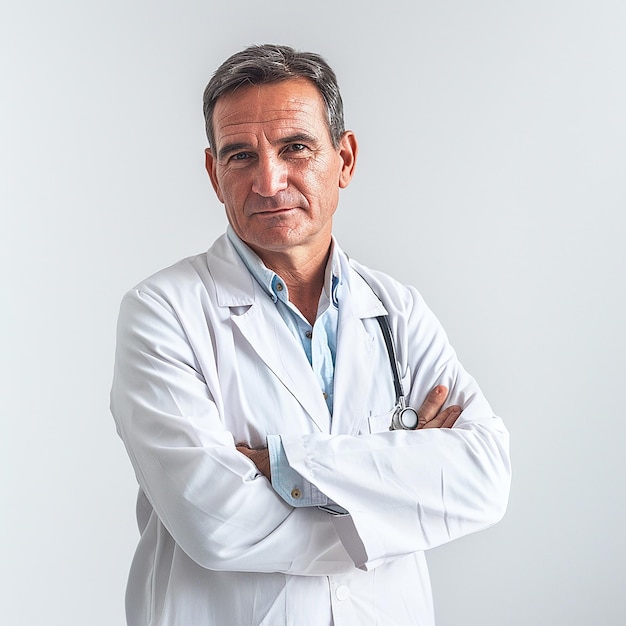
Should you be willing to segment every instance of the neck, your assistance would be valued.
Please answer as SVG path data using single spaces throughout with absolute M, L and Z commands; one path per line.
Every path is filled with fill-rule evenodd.
M 274 254 L 264 251 L 259 255 L 266 266 L 275 272 L 284 280 L 289 291 L 290 302 L 298 309 L 312 326 L 315 321 L 319 301 L 324 285 L 325 273 L 331 249 L 329 242 L 328 247 L 314 255 L 300 255 L 292 249 L 288 255 L 278 253 Z

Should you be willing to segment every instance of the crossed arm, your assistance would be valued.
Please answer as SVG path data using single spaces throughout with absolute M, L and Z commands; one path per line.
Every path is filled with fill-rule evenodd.
M 461 413 L 461 407 L 457 405 L 452 405 L 441 411 L 448 394 L 448 390 L 444 385 L 439 385 L 430 391 L 425 400 L 418 411 L 418 425 L 417 429 L 440 428 L 451 428 Z M 261 473 L 269 480 L 271 480 L 271 471 L 269 455 L 267 448 L 251 448 L 244 444 L 237 444 L 237 450 L 249 458 L 256 466 Z

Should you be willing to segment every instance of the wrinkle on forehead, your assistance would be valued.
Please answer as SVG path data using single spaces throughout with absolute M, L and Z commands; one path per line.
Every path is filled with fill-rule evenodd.
M 258 85 L 247 86 L 224 96 L 217 101 L 214 111 L 214 125 L 216 136 L 227 136 L 241 132 L 250 132 L 254 125 L 269 125 L 277 129 L 286 128 L 296 128 L 311 131 L 321 122 L 327 127 L 325 106 L 321 95 L 315 86 L 305 79 L 294 79 L 266 85 Z

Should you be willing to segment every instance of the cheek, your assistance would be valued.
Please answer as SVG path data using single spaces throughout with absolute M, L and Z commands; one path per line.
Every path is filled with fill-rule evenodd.
M 334 210 L 335 206 L 338 201 L 338 182 L 333 176 L 326 173 L 326 175 L 321 175 L 317 174 L 311 177 L 309 183 L 309 189 L 312 193 L 319 204 L 322 211 Z
M 241 177 L 232 175 L 232 173 L 225 173 L 219 178 L 220 187 L 220 191 L 222 198 L 222 202 L 226 204 L 228 208 L 236 208 L 241 201 L 242 197 L 245 197 L 245 186 L 241 180 Z
M 304 179 L 312 192 L 323 201 L 330 201 L 336 199 L 338 195 L 339 183 L 341 168 L 338 158 L 333 155 L 319 160 L 309 166 L 304 173 Z

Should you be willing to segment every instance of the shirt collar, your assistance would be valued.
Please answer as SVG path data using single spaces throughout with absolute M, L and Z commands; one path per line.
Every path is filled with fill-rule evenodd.
M 234 247 L 249 272 L 275 303 L 280 299 L 284 302 L 288 301 L 288 291 L 286 285 L 280 276 L 266 266 L 256 253 L 237 235 L 232 227 L 228 225 L 226 233 L 228 238 Z M 339 287 L 341 283 L 341 267 L 338 248 L 333 237 L 331 244 L 331 254 L 325 270 L 324 290 L 322 296 L 332 303 L 336 309 L 339 304 Z

